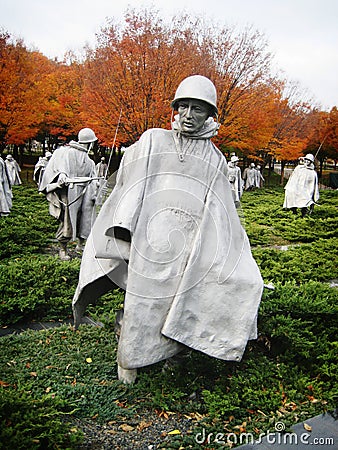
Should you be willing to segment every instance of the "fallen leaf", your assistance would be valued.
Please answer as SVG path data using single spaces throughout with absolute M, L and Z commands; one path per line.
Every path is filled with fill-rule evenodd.
M 51 387 L 47 387 L 45 391 L 47 393 L 49 393 L 50 392 L 52 388 Z
M 147 428 L 151 426 L 152 424 L 152 422 L 149 422 L 141 421 L 137 427 L 138 431 L 142 431 Z
M 124 424 L 120 425 L 119 429 L 121 429 L 126 432 L 129 432 L 134 430 L 134 427 L 131 426 L 127 424 Z
M 10 386 L 10 384 L 4 381 L 0 380 L 0 386 L 6 387 Z
M 195 412 L 191 413 L 188 415 L 186 414 L 183 416 L 190 420 L 195 420 L 199 421 L 203 419 L 205 416 L 200 414 L 196 412 L 194 413 Z
M 167 433 L 170 435 L 178 435 L 182 433 L 178 430 L 176 429 Z
M 305 430 L 310 431 L 312 431 L 312 427 L 306 423 L 303 424 Z
M 35 372 L 30 372 L 30 375 L 34 377 L 37 377 L 37 373 Z
M 92 363 L 92 359 L 90 358 L 86 358 L 86 362 L 88 363 Z
M 160 411 L 161 410 L 157 410 L 155 409 L 156 414 L 160 417 L 165 417 L 163 418 L 168 419 L 169 417 L 168 413 L 162 410 Z

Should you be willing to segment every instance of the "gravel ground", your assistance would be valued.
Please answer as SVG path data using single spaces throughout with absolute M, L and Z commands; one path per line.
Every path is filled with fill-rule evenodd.
M 84 420 L 76 419 L 73 424 L 84 433 L 84 441 L 78 450 L 156 450 L 160 444 L 168 440 L 168 433 L 177 430 L 184 435 L 192 433 L 193 424 L 192 420 L 186 418 L 175 414 L 171 415 L 167 418 L 159 416 L 153 412 L 143 413 L 135 417 L 127 419 L 126 422 L 117 422 L 113 421 L 103 425 L 98 424 L 93 420 Z

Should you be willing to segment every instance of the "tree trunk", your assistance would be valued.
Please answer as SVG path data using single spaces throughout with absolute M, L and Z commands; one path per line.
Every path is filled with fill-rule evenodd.
M 273 166 L 272 168 L 272 159 L 271 155 L 269 155 L 268 164 L 268 168 L 267 185 L 270 186 L 270 182 L 272 170 Z
M 281 168 L 280 181 L 280 185 L 283 185 L 284 183 L 284 168 L 285 170 L 286 161 L 281 161 Z

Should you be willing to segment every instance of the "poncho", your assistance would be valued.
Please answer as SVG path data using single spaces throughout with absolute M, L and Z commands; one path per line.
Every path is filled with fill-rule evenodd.
M 12 207 L 12 192 L 10 180 L 6 167 L 4 160 L 0 156 L 0 215 L 5 215 L 9 214 Z
M 118 347 L 118 364 L 125 369 L 132 369 L 152 364 L 177 354 L 185 346 L 224 360 L 240 360 L 248 340 L 257 337 L 256 319 L 264 282 L 252 256 L 248 239 L 237 215 L 227 175 L 227 161 L 210 140 L 215 131 L 208 126 L 192 139 L 183 135 L 175 124 L 174 130 L 150 129 L 143 134 L 138 142 L 126 149 L 118 173 L 115 187 L 99 213 L 86 244 L 82 258 L 79 281 L 73 300 L 75 327 L 79 325 L 87 305 L 108 290 L 117 285 L 125 290 L 124 313 Z
M 46 167 L 39 187 L 39 191 L 44 193 L 49 203 L 49 211 L 52 216 L 59 219 L 61 214 L 62 208 L 68 208 L 72 231 L 72 239 L 74 240 L 78 237 L 86 239 L 90 232 L 92 224 L 95 218 L 94 213 L 94 209 L 97 185 L 93 183 L 78 183 L 68 186 L 66 204 L 63 205 L 59 194 L 60 190 L 56 182 L 60 174 L 63 173 L 69 178 L 80 177 L 96 177 L 95 164 L 90 158 L 87 153 L 87 149 L 74 141 L 71 141 L 69 146 L 63 146 L 56 149 L 53 154 Z
M 318 180 L 317 175 L 314 169 L 314 165 L 310 163 L 310 166 L 302 165 L 298 165 L 294 170 L 285 186 L 285 195 L 283 208 L 303 208 L 308 207 L 315 203 L 319 198 Z
M 5 162 L 10 180 L 10 182 L 12 186 L 17 185 L 21 185 L 22 183 L 20 176 L 21 169 L 19 165 L 16 160 L 12 157 L 10 159 L 6 158 Z
M 239 167 L 235 165 L 230 162 L 228 165 L 228 177 L 232 191 L 234 201 L 236 203 L 240 202 L 241 196 L 242 198 L 243 188 L 243 181 L 241 177 L 241 171 Z

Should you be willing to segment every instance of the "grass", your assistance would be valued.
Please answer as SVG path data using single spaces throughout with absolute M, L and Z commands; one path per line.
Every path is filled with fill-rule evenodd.
M 28 331 L 3 337 L 0 341 L 0 424 L 0 448 L 31 449 L 77 449 L 82 439 L 81 429 L 73 424 L 76 419 L 84 419 L 103 424 L 109 421 L 122 422 L 135 419 L 139 413 L 155 412 L 191 418 L 190 432 L 164 436 L 159 448 L 199 449 L 204 446 L 196 441 L 196 433 L 252 433 L 256 436 L 273 429 L 274 423 L 282 420 L 287 427 L 320 413 L 334 409 L 337 405 L 338 365 L 337 359 L 338 341 L 337 288 L 330 287 L 330 280 L 337 279 L 337 191 L 321 191 L 320 206 L 316 207 L 313 217 L 297 218 L 282 209 L 283 189 L 278 186 L 244 193 L 241 214 L 252 245 L 252 250 L 266 283 L 273 283 L 276 289 L 264 291 L 259 314 L 259 339 L 250 342 L 241 363 L 226 363 L 192 351 L 184 367 L 162 373 L 163 362 L 141 369 L 135 386 L 125 386 L 116 379 L 116 342 L 113 326 L 116 312 L 123 302 L 123 295 L 119 290 L 102 297 L 97 305 L 87 309 L 93 318 L 104 323 L 104 328 L 82 325 L 76 333 L 67 325 L 41 331 Z M 26 183 L 14 189 L 13 211 L 9 217 L 1 219 L 1 232 L 7 239 L 1 241 L 0 289 L 5 293 L 0 308 L 0 320 L 3 327 L 9 327 L 27 320 L 63 320 L 71 318 L 71 300 L 77 282 L 79 259 L 61 263 L 49 250 L 57 224 L 49 215 L 45 199 L 37 193 L 34 185 Z M 214 443 L 212 448 L 222 448 L 221 444 Z

